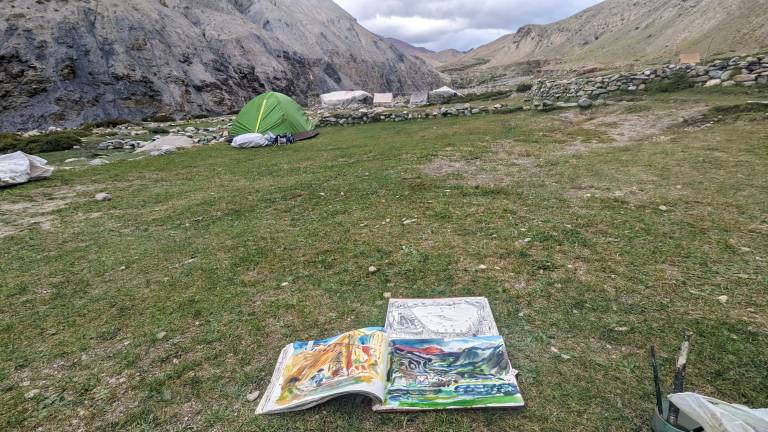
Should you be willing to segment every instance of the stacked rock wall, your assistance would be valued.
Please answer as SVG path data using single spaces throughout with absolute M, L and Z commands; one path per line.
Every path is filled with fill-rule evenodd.
M 660 83 L 666 81 L 680 73 L 685 74 L 693 85 L 707 87 L 721 86 L 726 87 L 739 85 L 743 86 L 768 85 L 768 54 L 756 56 L 735 57 L 729 60 L 718 60 L 706 65 L 669 65 L 654 69 L 648 69 L 638 73 L 620 73 L 598 77 L 580 78 L 556 81 L 550 80 L 537 80 L 530 94 L 535 98 L 552 101 L 556 100 L 589 98 L 596 99 L 613 92 L 620 91 L 633 92 L 646 90 L 652 83 Z

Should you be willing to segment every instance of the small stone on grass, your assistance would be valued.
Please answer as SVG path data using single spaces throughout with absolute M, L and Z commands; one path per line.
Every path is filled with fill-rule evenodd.
M 374 274 L 378 272 L 379 270 L 378 268 L 374 266 L 370 266 L 368 269 L 368 271 L 370 274 Z
M 724 295 L 719 297 L 718 296 L 718 300 L 721 304 L 725 304 L 728 303 L 729 299 L 729 297 Z
M 113 198 L 112 197 L 110 194 L 106 193 L 98 193 L 100 194 L 96 194 L 95 198 L 96 200 L 102 202 L 109 201 Z
M 246 398 L 248 402 L 252 402 L 256 401 L 259 397 L 260 395 L 260 391 L 254 391 L 254 392 L 247 395 Z

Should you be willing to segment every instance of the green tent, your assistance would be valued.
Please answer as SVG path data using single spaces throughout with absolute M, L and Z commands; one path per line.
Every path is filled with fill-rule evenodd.
M 235 137 L 249 133 L 256 133 L 265 134 L 269 132 L 275 135 L 292 134 L 296 140 L 311 138 L 317 135 L 314 125 L 305 114 L 303 109 L 291 97 L 275 92 L 268 92 L 255 98 L 245 105 L 233 123 L 230 130 L 230 136 Z

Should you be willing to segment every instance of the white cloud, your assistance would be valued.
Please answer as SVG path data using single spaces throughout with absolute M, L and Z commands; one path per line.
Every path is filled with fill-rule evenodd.
M 394 37 L 417 45 L 435 49 L 455 48 L 464 50 L 489 42 L 526 24 L 545 24 L 565 18 L 585 8 L 600 2 L 600 0 L 333 0 L 358 19 L 360 23 L 370 30 L 383 36 Z

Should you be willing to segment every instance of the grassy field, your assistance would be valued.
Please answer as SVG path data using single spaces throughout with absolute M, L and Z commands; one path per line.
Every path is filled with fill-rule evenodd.
M 57 172 L 52 179 L 0 191 L 0 430 L 437 431 L 645 431 L 654 405 L 646 350 L 656 343 L 667 388 L 672 377 L 674 356 L 685 331 L 694 333 L 688 376 L 689 388 L 725 400 L 762 407 L 768 404 L 768 118 L 763 112 L 706 114 L 709 106 L 768 99 L 768 90 L 720 89 L 643 97 L 590 111 L 529 112 L 327 129 L 315 140 L 279 148 L 237 151 L 221 144 L 164 156 Z M 246 394 L 265 389 L 281 347 L 295 340 L 322 338 L 383 322 L 389 297 L 488 296 L 529 407 L 523 412 L 476 411 L 394 415 L 372 414 L 368 400 L 349 396 L 301 413 L 257 418 Z M 111 192 L 113 201 L 95 202 L 96 192 Z M 369 275 L 371 264 L 382 270 Z

